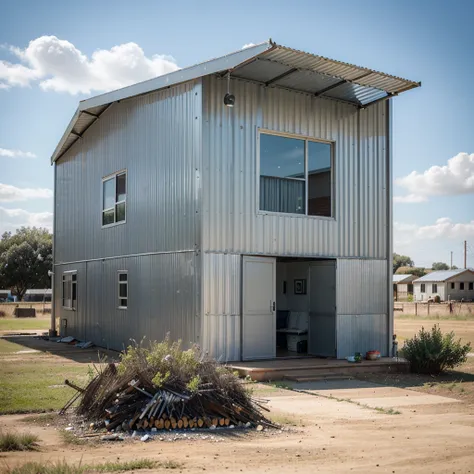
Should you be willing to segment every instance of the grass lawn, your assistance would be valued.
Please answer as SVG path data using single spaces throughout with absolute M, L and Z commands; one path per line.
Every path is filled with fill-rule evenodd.
M 50 325 L 50 318 L 0 318 L 0 332 L 5 331 L 11 331 L 34 330 L 48 330 Z
M 36 412 L 60 409 L 72 396 L 76 391 L 64 385 L 64 379 L 70 379 L 82 385 L 88 381 L 88 363 L 80 363 L 65 359 L 40 351 L 33 353 L 18 353 L 18 352 L 32 349 L 0 338 L 0 414 L 23 412 Z

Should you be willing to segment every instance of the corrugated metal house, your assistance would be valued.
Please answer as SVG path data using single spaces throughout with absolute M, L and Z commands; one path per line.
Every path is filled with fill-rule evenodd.
M 474 271 L 470 269 L 456 269 L 458 270 L 435 271 L 413 281 L 414 291 L 414 297 L 415 301 L 425 301 L 436 296 L 440 297 L 441 301 L 446 301 L 453 300 L 458 301 L 462 300 L 467 301 L 474 301 Z
M 198 343 L 218 359 L 227 361 L 276 357 L 296 352 L 339 357 L 376 348 L 387 356 L 392 338 L 392 219 L 391 98 L 420 84 L 415 82 L 284 47 L 270 41 L 199 65 L 82 101 L 51 158 L 55 166 L 54 271 L 54 310 L 61 320 L 61 331 L 120 350 L 132 339 L 161 339 L 169 332 L 172 338 Z
M 395 301 L 407 301 L 410 296 L 413 296 L 413 282 L 417 277 L 411 274 L 393 274 L 393 293 Z

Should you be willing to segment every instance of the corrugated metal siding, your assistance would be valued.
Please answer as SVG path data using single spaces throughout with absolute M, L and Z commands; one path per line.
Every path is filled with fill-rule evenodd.
M 235 80 L 231 84 L 231 91 L 236 95 L 236 104 L 233 108 L 223 107 L 222 102 L 228 82 L 212 77 L 203 78 L 203 251 L 258 254 L 342 257 L 387 258 L 386 213 L 386 178 L 385 155 L 386 137 L 385 104 L 379 104 L 360 111 L 352 106 L 327 100 L 313 98 L 305 94 L 270 88 Z M 335 141 L 335 196 L 336 220 L 257 213 L 257 131 L 258 127 L 276 131 Z
M 387 297 L 388 293 L 387 270 L 387 264 L 386 260 L 369 260 L 347 259 L 338 259 L 337 264 L 337 310 L 338 314 L 376 314 L 387 313 Z
M 200 165 L 201 115 L 202 102 L 200 81 L 184 84 L 133 99 L 114 104 L 57 163 L 56 194 L 56 246 L 55 253 L 56 263 L 151 252 L 194 249 L 199 235 L 195 226 Z M 127 220 L 125 224 L 101 229 L 101 178 L 122 169 L 127 169 Z
M 388 323 L 387 314 L 373 314 L 343 315 L 337 314 L 337 358 L 343 358 L 352 355 L 356 352 L 364 353 L 370 350 L 379 350 L 382 356 L 388 356 L 387 346 Z
M 241 255 L 203 254 L 202 259 L 203 304 L 202 315 L 202 347 L 218 360 L 225 361 L 231 361 L 240 360 L 241 350 Z
M 363 353 L 369 350 L 379 350 L 384 356 L 388 355 L 388 294 L 391 283 L 387 281 L 387 260 L 379 260 L 337 259 L 337 323 L 337 358 L 343 358 L 349 355 L 353 355 L 355 351 Z
M 147 341 L 162 340 L 168 332 L 173 340 L 182 339 L 184 346 L 189 346 L 191 342 L 199 342 L 199 331 L 195 298 L 197 283 L 195 272 L 196 261 L 193 253 L 174 253 L 97 261 L 56 267 L 55 273 L 60 283 L 62 271 L 77 269 L 78 293 L 78 312 L 64 310 L 61 306 L 61 284 L 56 282 L 55 303 L 58 317 L 68 319 L 67 334 L 86 340 L 91 340 L 101 346 L 121 350 L 134 338 L 138 343 L 144 336 Z M 128 270 L 128 310 L 118 309 L 118 270 Z

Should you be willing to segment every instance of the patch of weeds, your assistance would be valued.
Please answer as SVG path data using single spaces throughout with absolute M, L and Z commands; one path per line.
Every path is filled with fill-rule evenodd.
M 396 415 L 401 414 L 401 412 L 393 408 L 389 408 L 375 407 L 371 407 L 367 405 L 360 405 L 368 408 L 370 408 L 374 409 L 380 413 L 382 413 L 390 415 Z
M 119 472 L 136 470 L 143 469 L 152 469 L 158 465 L 165 464 L 163 463 L 158 463 L 155 461 L 148 459 L 144 458 L 130 461 L 118 462 L 107 462 L 102 464 L 94 465 L 84 466 L 87 471 L 94 472 Z
M 0 452 L 15 451 L 30 451 L 37 450 L 39 438 L 35 435 L 28 433 L 2 432 L 0 435 Z
M 293 387 L 282 381 L 275 381 L 277 382 L 272 382 L 271 385 L 276 388 L 289 390 L 293 390 Z
M 278 413 L 272 413 L 271 417 L 272 421 L 273 422 L 279 425 L 284 425 L 296 427 L 303 427 L 304 423 L 302 419 L 298 419 L 298 418 Z
M 61 430 L 59 433 L 62 440 L 64 444 L 69 445 L 84 445 L 89 444 L 87 440 L 79 438 L 75 435 L 73 431 L 71 431 Z
M 36 424 L 40 426 L 44 426 L 55 423 L 58 419 L 58 414 L 54 412 L 46 413 L 36 414 L 30 415 L 23 418 L 20 421 L 24 423 L 32 423 Z

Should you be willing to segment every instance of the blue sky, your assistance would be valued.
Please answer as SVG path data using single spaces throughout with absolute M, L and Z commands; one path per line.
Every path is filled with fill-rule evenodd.
M 173 67 L 173 61 L 166 57 L 152 61 L 153 54 L 171 56 L 180 68 L 239 49 L 246 43 L 256 43 L 271 38 L 281 44 L 423 82 L 422 88 L 404 94 L 394 100 L 394 178 L 398 178 L 393 191 L 399 201 L 394 204 L 395 251 L 411 255 L 416 264 L 428 266 L 434 261 L 449 261 L 450 251 L 454 251 L 454 264 L 462 265 L 462 240 L 469 240 L 468 264 L 474 267 L 474 95 L 471 91 L 474 74 L 472 22 L 474 7 L 473 1 L 337 1 L 242 1 L 234 3 L 219 1 L 88 1 L 83 2 L 2 0 L 0 12 L 0 187 L 0 232 L 22 224 L 48 225 L 51 221 L 53 173 L 48 160 L 81 98 L 99 94 L 100 90 L 74 94 L 64 90 L 71 86 L 60 60 L 64 52 L 60 51 L 48 71 L 42 73 L 41 55 L 27 47 L 31 41 L 40 46 L 42 36 L 53 36 L 70 43 L 80 57 L 88 61 L 96 50 L 106 52 L 117 46 L 132 42 L 144 51 L 143 68 Z M 127 73 L 119 68 L 117 73 L 104 74 L 101 84 Z M 119 48 L 112 57 L 102 54 L 103 64 L 116 60 L 123 52 Z M 56 80 L 40 85 L 56 75 Z M 34 154 L 35 158 L 23 155 L 27 152 Z

